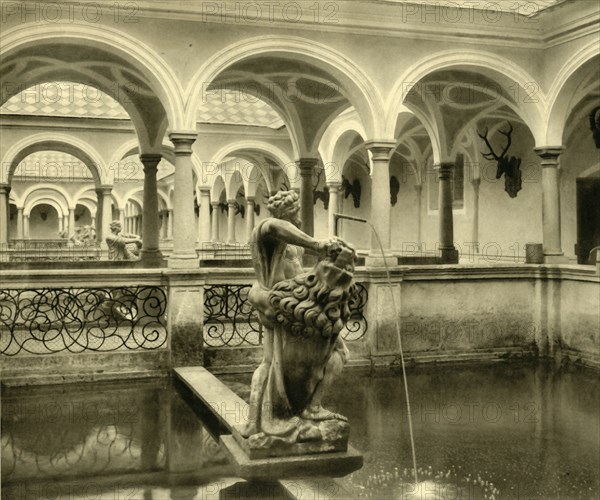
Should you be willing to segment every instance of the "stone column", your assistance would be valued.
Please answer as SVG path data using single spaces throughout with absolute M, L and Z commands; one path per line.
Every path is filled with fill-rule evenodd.
M 472 238 L 475 252 L 479 254 L 479 199 L 481 179 L 479 178 L 474 178 L 472 181 L 474 197 L 473 204 L 473 225 Z
M 302 158 L 296 161 L 301 176 L 300 195 L 300 213 L 302 224 L 302 230 L 311 236 L 314 236 L 314 214 L 313 191 L 313 172 L 319 160 L 316 158 Z
M 384 254 L 388 254 L 391 248 L 391 219 L 390 186 L 389 165 L 391 154 L 397 144 L 392 141 L 368 141 L 365 145 L 367 150 L 371 152 L 373 166 L 371 176 L 371 208 L 370 219 L 380 239 Z M 383 257 L 376 236 L 372 232 L 371 237 L 371 248 L 369 257 L 365 263 L 369 266 L 376 267 L 384 264 Z M 358 227 L 357 223 L 353 223 L 357 230 L 365 230 L 369 227 Z
M 250 241 L 254 227 L 255 223 L 255 198 L 252 196 L 248 196 L 246 199 L 246 238 L 248 242 Z
M 69 225 L 68 236 L 69 238 L 73 236 L 75 231 L 75 209 L 70 207 L 69 208 Z
M 24 215 L 24 237 L 25 239 L 29 239 L 30 238 L 30 234 L 29 229 L 30 229 L 29 222 L 29 214 L 25 214 L 27 215 Z
M 8 234 L 10 216 L 9 205 L 9 195 L 11 187 L 7 185 L 0 185 L 0 246 L 3 248 L 8 243 L 8 239 L 9 233 Z
M 118 216 L 122 226 L 122 229 L 125 230 L 125 210 L 123 209 L 118 209 Z
M 211 239 L 211 227 L 210 204 L 210 187 L 200 187 L 200 206 L 198 228 L 198 241 L 203 242 L 209 242 Z
M 228 213 L 227 242 L 231 244 L 237 244 L 236 238 L 235 229 L 235 222 L 236 200 L 228 200 Z
M 542 173 L 542 191 L 543 245 L 545 261 L 554 263 L 566 261 L 562 250 L 561 235 L 560 195 L 559 184 L 559 156 L 564 150 L 563 146 L 535 148 L 535 151 L 541 159 Z
M 23 217 L 23 207 L 18 207 L 17 210 L 17 239 L 21 241 L 24 237 L 23 230 Z
M 64 227 L 63 223 L 63 219 L 59 214 L 58 216 L 58 228 L 59 232 L 62 232 Z
M 213 209 L 212 213 L 211 236 L 212 241 L 216 243 L 219 241 L 219 219 L 218 217 L 219 203 L 214 200 L 211 204 Z
M 421 250 L 422 238 L 422 196 L 423 188 L 422 184 L 416 184 L 414 187 L 416 193 L 417 199 L 417 244 Z
M 157 166 L 161 160 L 162 156 L 158 154 L 141 154 L 140 159 L 144 167 L 144 178 L 143 207 L 144 215 L 142 220 L 143 226 L 142 233 L 143 233 L 141 257 L 144 265 L 152 267 L 159 267 L 162 262 L 162 255 L 159 249 L 159 213 L 158 198 L 157 175 Z
M 439 210 L 439 244 L 441 260 L 445 263 L 458 263 L 458 253 L 454 246 L 453 237 L 453 209 L 452 180 L 454 164 L 450 162 L 443 162 L 439 164 L 439 200 L 438 204 Z
M 101 210 L 97 213 L 98 227 L 97 238 L 101 245 L 106 245 L 106 238 L 110 232 L 110 224 L 112 221 L 112 202 L 111 198 L 112 186 L 101 186 L 96 190 Z
M 336 232 L 336 223 L 335 214 L 340 212 L 339 208 L 340 198 L 339 196 L 341 187 L 341 182 L 328 182 L 329 192 L 328 221 L 328 233 L 330 237 L 334 236 Z
M 96 217 L 94 216 L 92 216 L 91 221 L 91 226 L 94 228 L 96 228 Z
M 95 192 L 97 197 L 96 220 L 96 238 L 97 242 L 102 243 L 102 230 L 103 198 L 102 191 L 100 188 L 96 188 Z M 66 227 L 63 228 L 66 229 Z
M 173 229 L 174 235 L 173 252 L 169 261 L 169 267 L 185 268 L 198 267 L 199 262 L 195 247 L 195 230 L 189 230 L 195 226 L 193 182 L 192 145 L 197 137 L 197 132 L 173 132 L 168 136 L 174 145 L 175 159 L 174 189 L 177 194 L 174 198 L 174 213 Z
M 170 240 L 174 239 L 173 238 L 173 210 L 169 208 L 167 216 L 167 238 Z
M 68 214 L 67 214 L 62 217 L 63 223 L 63 229 L 68 232 L 69 230 L 69 219 Z

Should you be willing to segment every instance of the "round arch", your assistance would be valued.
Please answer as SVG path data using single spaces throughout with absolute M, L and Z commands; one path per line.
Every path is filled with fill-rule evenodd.
M 80 205 L 88 209 L 92 217 L 96 217 L 97 207 L 96 202 L 90 199 L 84 198 L 76 199 L 75 206 Z
M 140 71 L 150 83 L 152 90 L 156 95 L 163 108 L 170 127 L 175 130 L 184 128 L 184 107 L 182 99 L 183 91 L 181 85 L 169 65 L 154 51 L 146 44 L 123 31 L 100 25 L 57 24 L 46 24 L 42 31 L 38 23 L 27 23 L 10 29 L 3 33 L 2 42 L 0 46 L 0 56 L 3 60 L 13 53 L 31 46 L 55 42 L 60 43 L 74 43 L 81 47 L 85 45 L 105 50 L 118 56 Z M 166 129 L 165 123 L 162 132 L 157 133 L 158 141 L 161 141 Z M 152 149 L 150 138 L 146 147 Z
M 382 127 L 379 117 L 383 116 L 383 103 L 378 89 L 367 75 L 347 56 L 323 44 L 298 37 L 271 35 L 242 40 L 226 47 L 217 53 L 198 69 L 187 88 L 186 97 L 186 123 L 188 128 L 195 128 L 196 112 L 200 105 L 203 91 L 208 82 L 213 82 L 219 74 L 230 66 L 246 58 L 269 54 L 284 54 L 302 58 L 332 73 L 343 84 L 345 90 L 351 95 L 347 96 L 363 121 L 365 129 L 371 137 L 379 137 Z
M 18 200 L 20 206 L 24 207 L 33 200 L 41 196 L 46 197 L 50 196 L 64 206 L 64 212 L 68 214 L 69 209 L 75 206 L 73 200 L 67 191 L 59 185 L 43 183 L 28 187 L 21 195 Z
M 545 120 L 547 131 L 544 145 L 563 145 L 563 136 L 570 111 L 577 102 L 573 102 L 580 82 L 581 74 L 587 72 L 592 66 L 597 68 L 600 61 L 595 61 L 600 55 L 600 47 L 596 41 L 588 45 L 568 61 L 556 77 L 548 95 L 548 105 Z
M 69 154 L 75 157 L 88 167 L 96 184 L 99 185 L 107 183 L 107 170 L 101 156 L 95 149 L 76 137 L 65 134 L 57 133 L 40 133 L 25 138 L 13 145 L 5 154 L 3 160 L 3 165 L 8 165 L 8 168 L 2 169 L 0 176 L 0 183 L 10 184 L 17 166 L 28 156 L 33 153 L 50 150 L 57 151 Z
M 33 208 L 42 204 L 45 204 L 53 207 L 56 211 L 59 217 L 64 217 L 68 216 L 68 210 L 65 211 L 63 206 L 56 200 L 51 198 L 41 197 L 29 202 L 23 212 L 24 216 L 29 216 Z
M 211 190 L 210 194 L 211 202 L 217 202 L 220 200 L 220 196 L 223 191 L 226 190 L 226 185 L 222 175 L 219 174 L 214 177 L 212 187 L 211 185 Z
M 485 72 L 505 89 L 511 81 L 518 84 L 524 95 L 530 95 L 525 90 L 535 79 L 517 64 L 501 56 L 483 51 L 466 50 L 451 50 L 440 52 L 426 57 L 418 61 L 410 67 L 398 78 L 386 100 L 386 108 L 388 112 L 385 119 L 385 131 L 388 136 L 393 136 L 396 124 L 397 116 L 402 110 L 407 91 L 427 76 L 437 71 L 461 67 L 467 67 L 480 72 Z M 535 99 L 525 107 L 517 107 L 515 111 L 529 128 L 538 144 L 544 141 L 544 119 L 546 104 L 546 96 L 540 89 L 536 94 Z M 503 68 L 501 73 L 497 68 Z

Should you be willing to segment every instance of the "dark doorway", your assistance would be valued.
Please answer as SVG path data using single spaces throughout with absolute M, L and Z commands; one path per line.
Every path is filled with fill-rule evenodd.
M 575 250 L 578 264 L 593 264 L 597 261 L 595 255 L 589 256 L 592 249 L 600 246 L 600 178 L 596 177 L 592 178 L 577 178 L 577 244 Z

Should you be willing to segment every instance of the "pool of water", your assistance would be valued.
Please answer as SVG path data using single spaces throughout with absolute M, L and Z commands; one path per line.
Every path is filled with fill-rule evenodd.
M 600 461 L 600 380 L 595 372 L 504 364 L 491 366 L 441 366 L 411 371 L 408 375 L 417 455 L 419 481 L 424 481 L 418 498 L 475 499 L 589 499 L 598 498 Z M 208 421 L 201 422 L 169 380 L 3 389 L 2 397 L 2 498 L 155 499 L 261 498 L 261 494 L 240 488 L 240 483 L 213 437 L 215 431 Z M 351 444 L 365 455 L 365 467 L 342 480 L 357 498 L 400 498 L 414 490 L 406 408 L 399 374 L 373 377 L 346 374 L 331 391 L 330 408 L 347 415 L 351 424 Z M 248 395 L 249 376 L 225 377 L 229 385 L 244 398 Z M 268 498 L 280 498 L 281 492 L 271 491 Z

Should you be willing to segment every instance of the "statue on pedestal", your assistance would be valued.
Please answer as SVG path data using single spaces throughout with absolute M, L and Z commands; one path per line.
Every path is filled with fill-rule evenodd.
M 346 418 L 323 408 L 322 398 L 333 380 L 341 371 L 348 357 L 348 351 L 339 335 L 350 315 L 348 304 L 357 291 L 352 281 L 356 257 L 355 250 L 339 238 L 318 241 L 300 230 L 298 193 L 291 191 L 281 191 L 268 199 L 268 209 L 272 216 L 259 223 L 252 233 L 251 246 L 257 281 L 250 290 L 249 301 L 258 311 L 260 320 L 264 327 L 263 360 L 252 377 L 249 420 L 236 437 L 246 451 L 257 456 L 257 451 L 265 456 L 346 450 L 349 428 Z M 319 254 L 319 262 L 307 273 L 301 265 L 304 248 Z
M 142 241 L 138 235 L 128 234 L 120 234 L 122 227 L 120 221 L 112 221 L 109 227 L 111 232 L 106 238 L 106 242 L 109 250 L 109 260 L 128 260 L 135 261 L 140 260 L 140 250 L 142 245 Z

